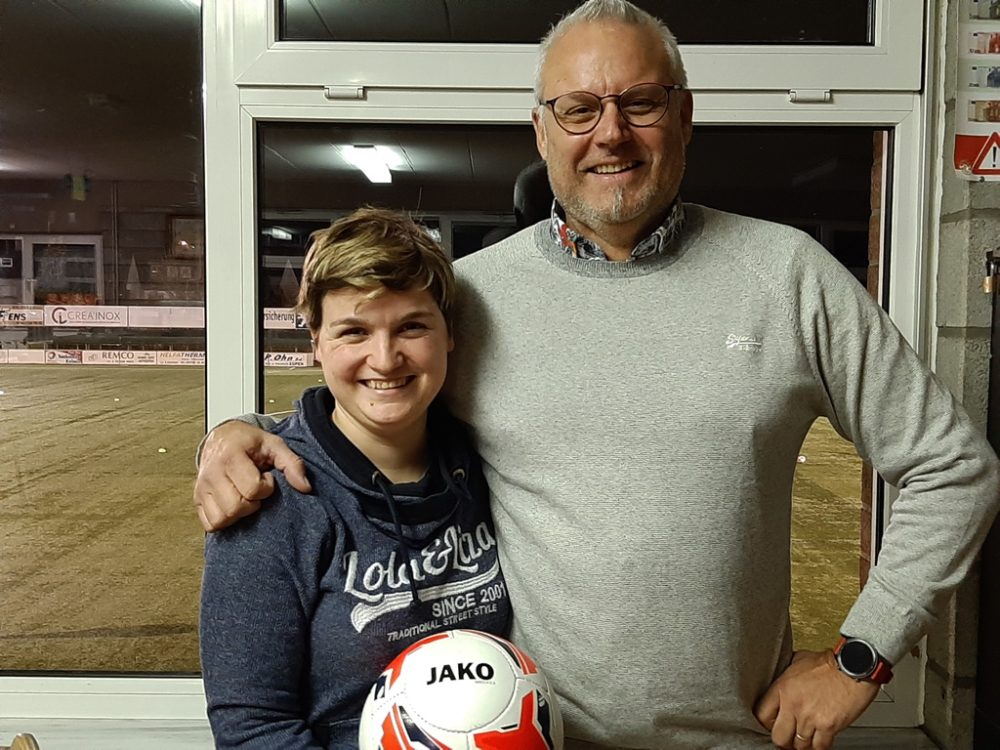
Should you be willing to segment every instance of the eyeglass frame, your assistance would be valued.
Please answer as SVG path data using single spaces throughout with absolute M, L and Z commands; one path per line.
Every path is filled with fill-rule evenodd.
M 684 84 L 664 84 L 653 81 L 633 84 L 617 94 L 601 96 L 585 90 L 579 90 L 569 91 L 547 100 L 539 100 L 539 106 L 547 106 L 552 113 L 557 124 L 567 133 L 571 135 L 586 135 L 593 131 L 598 125 L 604 114 L 604 101 L 614 99 L 619 116 L 632 127 L 642 128 L 654 126 L 663 119 L 670 105 L 672 91 L 688 89 Z M 637 124 L 632 122 L 624 112 L 620 105 L 621 97 L 637 87 L 650 85 L 658 86 L 666 92 L 666 100 L 663 112 L 656 120 L 647 124 Z M 587 130 L 579 131 L 571 131 L 562 123 L 554 108 L 554 104 L 558 99 L 574 94 L 586 94 L 598 100 L 600 111 L 593 123 Z

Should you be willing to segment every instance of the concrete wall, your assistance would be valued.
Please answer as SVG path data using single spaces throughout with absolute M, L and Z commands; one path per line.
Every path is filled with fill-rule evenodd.
M 927 85 L 938 125 L 930 135 L 942 168 L 938 237 L 938 262 L 935 330 L 936 356 L 933 368 L 966 408 L 975 422 L 985 428 L 988 394 L 991 311 L 991 299 L 980 290 L 985 252 L 1000 245 L 1000 183 L 971 183 L 956 176 L 952 166 L 956 112 L 956 93 L 958 73 L 958 26 L 962 0 L 931 0 L 938 25 L 934 55 L 929 59 Z M 925 731 L 945 750 L 972 749 L 979 597 L 979 579 L 975 571 L 953 598 L 946 614 L 929 634 L 925 698 Z

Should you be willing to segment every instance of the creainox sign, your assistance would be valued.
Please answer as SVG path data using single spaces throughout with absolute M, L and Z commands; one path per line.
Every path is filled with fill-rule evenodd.
M 44 309 L 46 325 L 57 326 L 100 327 L 128 327 L 128 308 L 123 306 L 100 306 L 82 305 L 78 306 L 60 305 L 45 305 Z

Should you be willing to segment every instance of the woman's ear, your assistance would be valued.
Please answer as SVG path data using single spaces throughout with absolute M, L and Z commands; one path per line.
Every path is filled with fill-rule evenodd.
M 318 332 L 310 329 L 310 341 L 314 357 L 315 362 L 321 363 L 320 352 L 318 344 Z

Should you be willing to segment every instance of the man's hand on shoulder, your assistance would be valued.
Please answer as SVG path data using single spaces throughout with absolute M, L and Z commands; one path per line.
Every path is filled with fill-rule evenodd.
M 841 672 L 838 668 L 832 650 L 822 652 L 800 651 L 795 653 L 791 663 L 762 696 L 755 707 L 755 714 L 759 722 L 770 731 L 773 743 L 778 747 L 788 750 L 830 750 L 836 735 L 855 721 L 878 695 L 879 685 L 868 681 L 856 681 Z
M 259 510 L 261 502 L 274 492 L 274 478 L 265 472 L 273 467 L 281 470 L 291 485 L 297 490 L 307 493 L 311 491 L 303 463 L 280 438 L 253 425 L 234 420 L 218 425 L 207 437 L 202 448 L 199 470 L 194 489 L 194 501 L 201 524 L 206 531 L 214 531 L 227 527 L 239 519 Z

